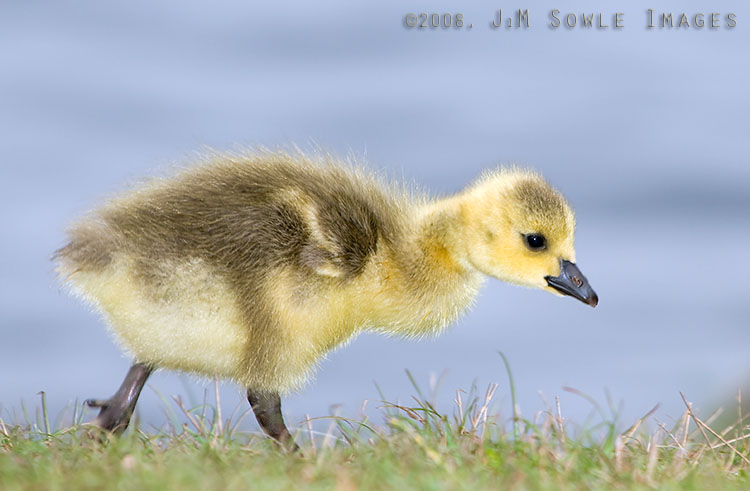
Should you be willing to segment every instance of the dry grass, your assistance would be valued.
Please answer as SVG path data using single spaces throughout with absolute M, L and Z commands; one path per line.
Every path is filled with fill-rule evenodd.
M 652 420 L 655 408 L 621 432 L 587 395 L 568 389 L 590 400 L 599 412 L 599 421 L 582 429 L 568 421 L 558 398 L 530 421 L 520 418 L 514 404 L 513 417 L 504 423 L 492 404 L 498 387 L 492 384 L 484 391 L 457 391 L 452 414 L 440 413 L 416 385 L 413 404 L 382 404 L 383 423 L 337 417 L 309 418 L 296 428 L 296 438 L 302 448 L 302 454 L 286 455 L 263 435 L 238 430 L 248 411 L 236 412 L 223 420 L 217 405 L 202 404 L 188 409 L 180 398 L 165 402 L 176 414 L 161 432 L 147 433 L 135 427 L 122 438 L 111 438 L 84 424 L 84 411 L 75 410 L 72 424 L 51 429 L 43 395 L 41 410 L 35 420 L 13 425 L 0 419 L 0 489 L 57 489 L 84 488 L 161 489 L 168 487 L 195 489 L 224 488 L 286 489 L 299 487 L 349 489 L 386 489 L 569 488 L 750 488 L 750 430 L 739 393 L 736 419 L 724 428 L 712 427 L 720 412 L 702 421 L 684 396 L 685 412 L 672 427 Z M 313 430 L 323 422 L 327 429 L 321 433 Z

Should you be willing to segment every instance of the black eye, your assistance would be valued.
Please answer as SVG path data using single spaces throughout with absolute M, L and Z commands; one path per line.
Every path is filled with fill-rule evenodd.
M 529 234 L 525 236 L 525 241 L 527 245 L 531 250 L 536 251 L 543 250 L 546 246 L 546 240 L 544 236 L 540 234 Z

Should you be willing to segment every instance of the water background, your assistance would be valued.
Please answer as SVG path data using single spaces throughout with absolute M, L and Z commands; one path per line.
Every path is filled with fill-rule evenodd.
M 414 391 L 403 370 L 409 369 L 424 388 L 443 373 L 438 407 L 449 412 L 456 388 L 499 382 L 498 409 L 508 416 L 511 396 L 498 350 L 505 352 L 513 367 L 522 412 L 531 417 L 559 394 L 565 415 L 580 423 L 592 408 L 584 399 L 561 390 L 566 385 L 585 391 L 606 407 L 608 391 L 626 424 L 661 402 L 657 420 L 669 423 L 682 413 L 681 390 L 707 412 L 750 380 L 750 344 L 747 253 L 750 240 L 750 94 L 750 9 L 744 1 L 625 3 L 603 10 L 606 18 L 618 10 L 625 12 L 624 30 L 549 29 L 548 11 L 601 11 L 600 2 L 569 1 L 565 4 L 500 5 L 490 2 L 370 2 L 330 2 L 241 5 L 228 2 L 4 2 L 0 8 L 0 408 L 3 419 L 22 419 L 21 400 L 33 408 L 41 390 L 46 391 L 53 417 L 74 400 L 111 395 L 129 367 L 97 317 L 60 289 L 48 257 L 63 244 L 65 224 L 125 184 L 168 164 L 188 162 L 205 146 L 228 150 L 239 145 L 322 147 L 338 155 L 356 154 L 376 168 L 442 195 L 457 191 L 484 169 L 503 162 L 534 166 L 565 194 L 578 212 L 577 261 L 601 297 L 597 310 L 570 300 L 489 280 L 474 309 L 443 337 L 419 343 L 366 335 L 328 357 L 313 384 L 284 402 L 290 424 L 334 410 L 356 417 L 365 398 L 370 409 L 380 406 L 375 380 L 389 400 L 408 402 Z M 150 379 L 138 411 L 145 424 L 159 426 L 167 420 L 156 392 L 199 401 L 210 382 L 162 372 Z M 646 29 L 646 8 L 677 13 L 716 12 L 737 14 L 736 29 Z M 407 12 L 463 12 L 473 30 L 408 30 L 401 21 Z M 531 28 L 490 30 L 489 23 L 498 9 L 530 8 Z M 221 388 L 225 414 L 244 406 L 240 389 L 228 383 Z

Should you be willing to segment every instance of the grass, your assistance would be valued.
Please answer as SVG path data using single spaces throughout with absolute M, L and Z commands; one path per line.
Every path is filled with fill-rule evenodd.
M 180 398 L 164 402 L 172 416 L 162 430 L 146 433 L 134 422 L 122 438 L 112 437 L 82 423 L 87 416 L 76 404 L 71 424 L 50 425 L 44 395 L 35 419 L 26 414 L 24 424 L 11 424 L 0 419 L 0 489 L 249 489 L 452 489 L 669 488 L 706 489 L 749 489 L 750 481 L 750 429 L 739 396 L 735 421 L 720 430 L 711 427 L 719 413 L 704 421 L 693 413 L 691 404 L 683 397 L 686 410 L 673 428 L 657 422 L 652 432 L 647 429 L 654 410 L 619 432 L 616 415 L 609 417 L 593 402 L 598 421 L 580 428 L 565 419 L 558 398 L 531 421 L 520 418 L 515 403 L 509 423 L 494 413 L 492 400 L 498 386 L 492 384 L 484 393 L 457 391 L 452 414 L 439 413 L 414 383 L 416 395 L 410 405 L 382 403 L 382 423 L 331 416 L 303 421 L 295 430 L 302 454 L 287 454 L 260 433 L 244 433 L 237 428 L 248 412 L 223 418 L 215 405 L 204 404 L 188 409 Z M 329 429 L 321 434 L 313 430 L 323 419 Z

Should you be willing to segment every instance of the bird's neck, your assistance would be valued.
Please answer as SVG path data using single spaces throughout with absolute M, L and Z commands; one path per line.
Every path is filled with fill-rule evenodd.
M 425 205 L 417 210 L 407 228 L 408 232 L 406 239 L 402 245 L 405 249 L 400 256 L 398 288 L 403 294 L 399 302 L 404 304 L 401 312 L 412 313 L 392 325 L 391 332 L 408 336 L 427 336 L 437 334 L 452 323 L 472 305 L 483 280 L 483 275 L 467 262 L 464 251 L 460 199 L 449 198 Z
M 420 207 L 415 215 L 415 222 L 412 227 L 411 245 L 416 252 L 415 256 L 421 259 L 421 264 L 415 264 L 423 273 L 440 278 L 469 275 L 475 272 L 475 268 L 467 260 L 465 241 L 463 207 L 464 198 L 458 195 L 431 202 Z

